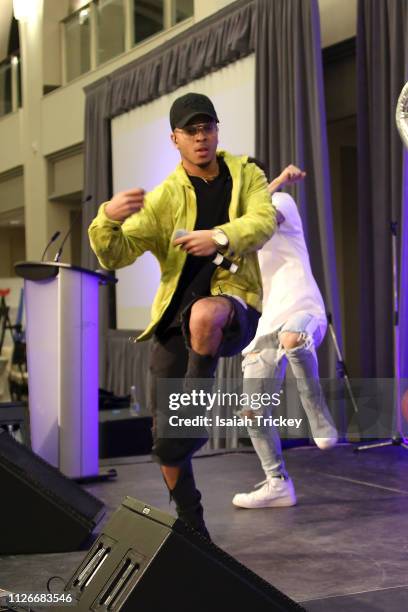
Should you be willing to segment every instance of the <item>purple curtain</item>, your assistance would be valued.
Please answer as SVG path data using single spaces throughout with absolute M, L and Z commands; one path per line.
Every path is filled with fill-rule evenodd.
M 401 245 L 400 302 L 400 373 L 402 378 L 408 380 L 408 149 L 404 151 L 403 159 L 402 221 L 401 226 Z M 407 388 L 408 386 L 405 382 L 403 387 Z M 408 79 L 408 73 L 405 78 Z M 408 60 L 406 64 L 408 67 Z

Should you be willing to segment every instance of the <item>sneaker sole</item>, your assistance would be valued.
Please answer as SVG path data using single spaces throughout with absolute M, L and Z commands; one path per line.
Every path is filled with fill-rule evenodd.
M 314 441 L 317 447 L 321 450 L 328 450 L 334 447 L 338 442 L 338 437 L 334 438 L 323 438 L 315 437 Z
M 291 507 L 296 505 L 298 500 L 286 497 L 276 499 L 272 500 L 263 502 L 259 502 L 259 504 L 255 505 L 251 505 L 247 504 L 247 505 L 241 503 L 237 503 L 232 500 L 232 504 L 236 507 L 247 509 L 275 508 L 278 507 Z

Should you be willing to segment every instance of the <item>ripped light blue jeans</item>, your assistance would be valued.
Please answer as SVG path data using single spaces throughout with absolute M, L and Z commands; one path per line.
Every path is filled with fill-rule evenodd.
M 287 321 L 277 330 L 258 339 L 254 349 L 245 356 L 242 365 L 244 380 L 244 393 L 276 393 L 280 391 L 285 375 L 288 362 L 296 379 L 297 387 L 301 403 L 308 417 L 317 411 L 328 411 L 319 380 L 318 365 L 316 349 L 322 341 L 327 328 L 313 315 L 305 312 L 299 312 L 289 317 Z M 260 460 L 266 476 L 279 476 L 288 477 L 283 458 L 280 438 L 277 428 L 273 425 L 257 425 L 256 419 L 252 419 L 252 426 L 247 428 L 255 450 Z M 299 333 L 302 343 L 295 348 L 287 350 L 283 347 L 280 341 L 281 332 L 292 332 Z M 272 408 L 268 406 L 255 412 L 266 417 L 271 416 Z

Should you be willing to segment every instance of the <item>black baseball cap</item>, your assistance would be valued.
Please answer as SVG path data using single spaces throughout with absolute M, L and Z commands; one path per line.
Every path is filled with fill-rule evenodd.
M 207 115 L 212 119 L 217 122 L 219 121 L 213 104 L 209 98 L 203 94 L 193 93 L 188 93 L 176 99 L 172 105 L 170 111 L 170 123 L 172 130 L 185 127 L 192 118 L 196 115 Z

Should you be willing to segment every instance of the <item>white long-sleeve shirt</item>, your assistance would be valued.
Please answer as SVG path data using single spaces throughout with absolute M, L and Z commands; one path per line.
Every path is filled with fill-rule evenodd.
M 302 222 L 295 201 L 288 193 L 275 193 L 272 198 L 272 202 L 284 217 L 284 221 L 279 225 L 275 233 L 258 254 L 263 284 L 263 313 L 259 321 L 255 337 L 242 353 L 246 353 L 254 349 L 257 339 L 273 332 L 285 323 L 293 313 L 305 312 L 315 315 L 322 326 L 326 326 L 325 306 L 319 289 L 312 273 L 309 257 L 304 237 Z

